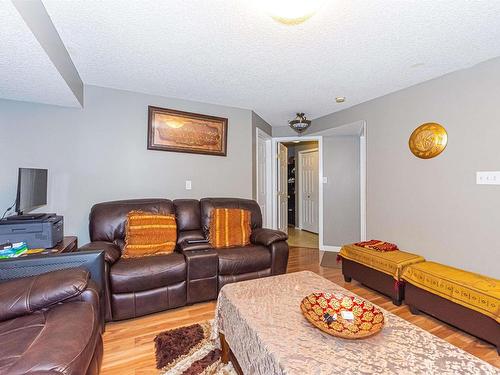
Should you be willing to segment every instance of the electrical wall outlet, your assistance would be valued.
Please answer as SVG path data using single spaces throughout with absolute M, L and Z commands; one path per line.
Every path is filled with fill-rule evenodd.
M 191 190 L 192 188 L 192 181 L 190 180 L 186 180 L 185 183 L 185 189 L 187 190 Z
M 476 183 L 478 184 L 495 185 L 500 185 L 500 171 L 478 171 L 476 174 Z

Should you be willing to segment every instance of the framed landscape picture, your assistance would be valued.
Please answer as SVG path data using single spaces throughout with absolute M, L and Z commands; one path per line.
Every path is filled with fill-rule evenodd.
M 204 154 L 226 156 L 227 152 L 227 131 L 228 119 L 224 118 L 149 106 L 148 109 L 148 149 L 156 150 Z

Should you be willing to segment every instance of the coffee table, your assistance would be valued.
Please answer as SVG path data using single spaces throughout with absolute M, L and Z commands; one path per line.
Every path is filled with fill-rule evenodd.
M 380 333 L 362 340 L 349 340 L 333 337 L 312 326 L 302 315 L 299 305 L 303 297 L 315 291 L 340 291 L 349 295 L 354 294 L 312 272 L 304 271 L 289 274 L 241 282 L 224 286 L 219 294 L 212 338 L 221 338 L 222 360 L 226 363 L 230 358 L 238 373 L 263 375 L 284 374 L 439 374 L 499 374 L 500 370 L 495 367 L 383 309 L 386 324 Z

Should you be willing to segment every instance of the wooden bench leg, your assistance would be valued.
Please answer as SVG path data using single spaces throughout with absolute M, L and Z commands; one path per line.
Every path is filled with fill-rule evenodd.
M 419 310 L 415 307 L 411 305 L 409 305 L 410 312 L 415 315 L 420 315 L 420 310 Z
M 222 363 L 227 364 L 229 361 L 229 353 L 230 351 L 228 343 L 226 342 L 224 334 L 220 333 L 219 334 L 220 341 L 221 347 L 221 359 Z
M 394 298 L 392 301 L 393 304 L 397 306 L 401 306 L 402 302 L 400 299 Z
M 352 278 L 350 276 L 344 275 L 344 281 L 347 282 L 351 282 L 352 280 Z

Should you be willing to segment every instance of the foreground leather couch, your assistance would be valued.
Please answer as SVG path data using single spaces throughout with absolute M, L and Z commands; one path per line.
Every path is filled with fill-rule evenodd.
M 262 218 L 260 208 L 254 200 L 226 198 L 205 198 L 200 200 L 188 199 L 173 200 L 163 199 L 146 199 L 128 200 L 100 203 L 91 208 L 89 228 L 91 242 L 79 250 L 103 250 L 105 254 L 106 288 L 104 302 L 106 306 L 106 321 L 131 318 L 202 301 L 217 299 L 218 290 L 227 283 L 286 273 L 288 257 L 287 235 L 282 232 L 262 228 Z M 177 248 L 172 254 L 130 259 L 121 258 L 125 237 L 125 227 L 127 214 L 131 209 L 164 214 L 175 214 L 178 228 Z M 251 211 L 251 244 L 243 248 L 213 249 L 207 244 L 188 244 L 187 240 L 207 238 L 210 214 L 213 208 L 239 208 Z
M 83 269 L 67 269 L 0 283 L 0 374 L 98 374 L 101 365 L 103 348 L 101 335 L 103 324 L 99 306 L 99 294 L 97 287 L 89 277 L 89 272 Z

